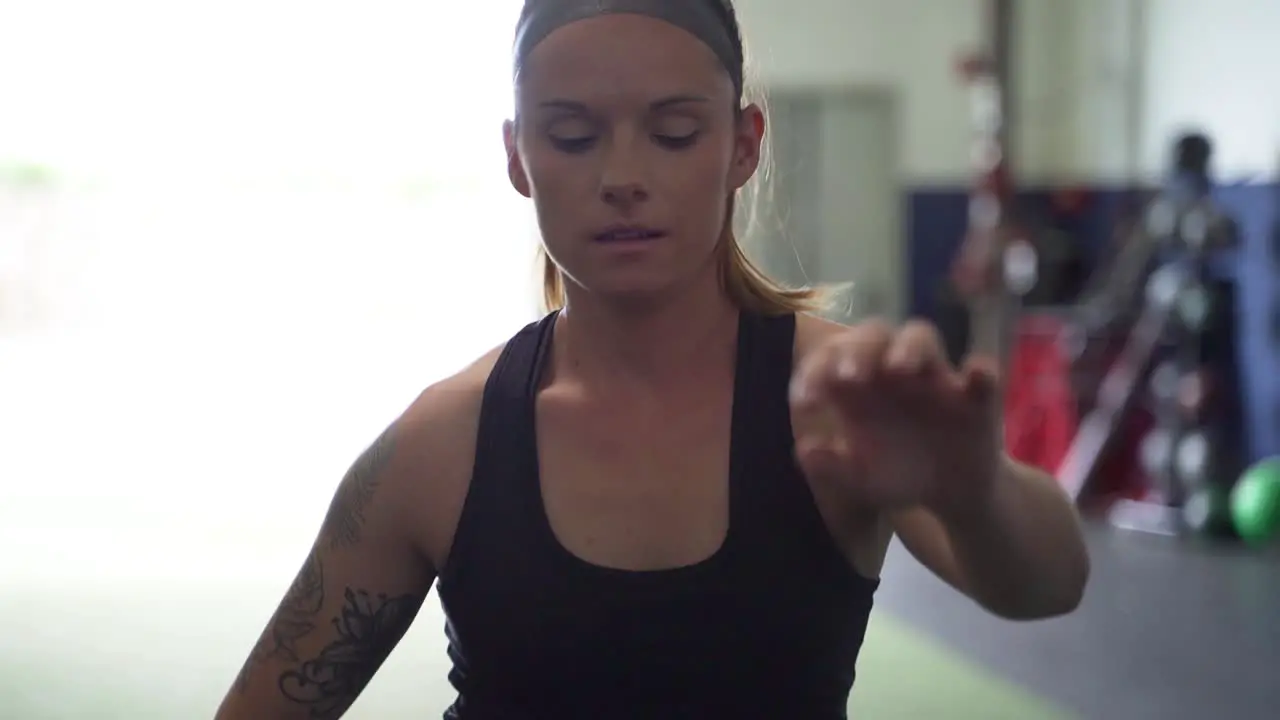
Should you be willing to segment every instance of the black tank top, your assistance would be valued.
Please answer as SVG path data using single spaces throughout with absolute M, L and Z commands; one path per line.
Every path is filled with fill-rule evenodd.
M 446 720 L 517 720 L 579 718 L 842 720 L 877 583 L 857 574 L 837 548 L 794 461 L 788 399 L 796 316 L 762 317 L 743 312 L 739 323 L 730 451 L 730 521 L 724 545 L 706 561 L 676 569 L 634 572 L 598 567 L 574 555 L 556 540 L 542 505 L 535 434 L 535 398 L 547 359 L 556 315 L 525 327 L 507 344 L 489 378 L 484 392 L 473 473 L 448 562 L 438 581 L 453 669 L 448 677 L 459 695 Z

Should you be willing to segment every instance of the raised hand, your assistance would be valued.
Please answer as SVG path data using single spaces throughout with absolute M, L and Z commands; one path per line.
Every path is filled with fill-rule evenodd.
M 890 510 L 922 505 L 943 513 L 960 510 L 969 502 L 981 502 L 996 475 L 1003 453 L 996 365 L 994 359 L 970 357 L 959 370 L 948 363 L 938 332 L 930 322 L 913 321 L 897 328 L 882 322 L 866 322 L 834 334 L 799 363 L 790 390 L 797 459 L 806 474 L 824 481 L 847 483 L 854 496 L 869 505 Z

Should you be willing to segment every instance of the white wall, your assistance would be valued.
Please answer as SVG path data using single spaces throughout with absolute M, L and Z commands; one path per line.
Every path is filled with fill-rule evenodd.
M 1148 0 L 1145 41 L 1145 86 L 1142 101 L 1142 169 L 1147 173 L 1158 173 L 1166 163 L 1170 137 L 1186 127 L 1198 127 L 1208 131 L 1215 141 L 1215 168 L 1221 180 L 1236 181 L 1264 174 L 1274 176 L 1280 159 L 1280 1 L 1268 0 Z
M 902 124 L 899 152 L 904 180 L 913 184 L 963 181 L 970 176 L 966 95 L 954 72 L 956 56 L 980 43 L 979 0 L 799 0 L 787 4 L 776 0 L 737 0 L 739 15 L 760 82 L 767 86 L 872 86 L 889 88 L 898 93 Z
M 1280 64 L 1280 45 L 1272 37 L 1280 23 L 1280 3 L 1275 0 L 1022 0 L 1018 7 L 1015 96 L 1018 125 L 1014 135 L 1015 172 L 1024 183 L 1061 180 L 1124 181 L 1161 170 L 1169 137 L 1185 125 L 1203 125 L 1218 137 L 1221 170 L 1229 177 L 1272 169 L 1280 156 L 1280 95 L 1272 69 Z M 904 181 L 913 185 L 967 182 L 970 176 L 968 111 L 965 92 L 953 69 L 958 55 L 981 45 L 983 0 L 735 0 L 760 82 L 772 86 L 874 86 L 895 91 L 901 120 L 898 151 Z M 91 3 L 54 0 L 23 8 L 18 22 L 0 22 L 0 53 L 13 61 L 0 64 L 0 80 L 19 87 L 31 62 L 40 63 L 40 77 L 55 77 L 79 88 L 69 72 L 87 70 L 64 55 L 21 40 L 48 36 L 30 30 L 35 21 L 57 23 L 63 5 L 84 13 Z M 50 153 L 90 148 L 102 152 L 130 144 L 103 141 L 101 133 L 82 137 L 22 125 L 21 119 L 37 120 L 45 108 L 27 105 L 23 114 L 1 117 L 0 147 L 44 137 Z M 397 112 L 386 114 L 409 128 L 417 124 L 438 88 L 427 90 L 415 79 L 422 65 L 440 62 L 424 51 L 397 64 L 389 51 L 371 62 L 404 69 L 396 81 L 408 88 Z M 97 73 L 144 96 L 162 66 L 145 63 L 148 52 L 102 54 Z M 76 117 L 92 111 L 118 135 L 165 140 L 147 125 L 121 122 L 101 106 L 87 109 L 46 93 L 39 96 L 45 105 L 60 101 L 57 117 Z M 323 88 L 326 93 L 367 98 L 355 71 L 329 73 L 340 86 Z M 423 138 L 413 152 L 386 153 L 404 167 L 421 168 L 423 156 L 440 151 Z M 399 24 L 410 37 L 425 29 L 418 47 L 449 46 L 430 35 L 430 21 Z M 490 43 L 494 78 L 505 78 L 505 32 Z M 270 118 L 284 113 L 261 82 L 237 93 L 256 92 Z M 254 147 L 258 155 L 309 150 L 301 140 L 285 149 Z M 117 168 L 140 161 L 134 153 L 101 159 Z M 203 112 L 215 103 L 208 97 L 228 88 L 205 87 L 203 99 L 193 105 Z M 304 97 L 289 101 L 306 110 L 316 88 L 302 88 Z M 363 20 L 373 33 L 386 31 L 372 12 Z M 513 14 L 518 0 L 502 0 L 504 11 Z M 338 58 L 322 49 L 309 58 Z M 74 38 L 82 46 L 95 37 Z M 89 104 L 92 93 L 79 94 Z
M 1056 109 L 1063 119 L 1062 143 L 1054 174 L 1059 180 L 1129 184 L 1139 174 L 1140 120 L 1140 99 L 1145 70 L 1142 46 L 1144 15 L 1148 0 L 1071 0 L 1066 2 L 1060 27 L 1064 43 L 1060 60 L 1060 97 Z M 1060 0 L 1025 0 L 1028 6 L 1040 6 Z
M 1216 140 L 1217 173 L 1225 180 L 1240 180 L 1280 170 L 1280 41 L 1280 0 L 1021 0 L 1017 13 L 1014 156 L 1016 173 L 1022 182 L 1071 181 L 1121 183 L 1157 178 L 1165 168 L 1171 137 L 1187 127 L 1206 129 Z M 904 182 L 915 185 L 963 182 L 969 177 L 967 105 L 964 92 L 953 71 L 956 55 L 981 43 L 983 0 L 736 0 L 761 80 L 767 85 L 873 85 L 897 92 L 902 121 L 899 152 Z
M 1074 103 L 1069 84 L 1072 80 L 1068 71 L 1074 38 L 1071 19 L 1078 6 L 1072 2 L 1032 2 L 1019 6 L 1015 20 L 1015 39 L 1011 57 L 1014 64 L 1014 114 L 1011 138 L 1014 168 L 1020 181 L 1049 179 L 1058 176 L 1070 160 L 1069 146 L 1072 132 L 1071 109 Z
M 954 70 L 958 56 L 982 45 L 985 0 L 797 0 L 785 4 L 777 0 L 736 0 L 760 80 L 767 86 L 868 85 L 891 89 L 897 94 L 901 121 L 899 152 L 904 182 L 913 185 L 965 183 L 971 176 L 967 96 Z M 1140 77 L 1134 42 L 1140 0 L 1023 0 L 1016 15 L 1014 110 L 1017 119 L 1012 148 L 1015 174 L 1023 183 L 1124 178 L 1132 174 L 1136 161 L 1135 98 Z
M 867 90 L 828 92 L 824 90 L 788 89 L 775 91 L 771 98 L 773 149 L 772 185 L 756 215 L 757 224 L 747 226 L 743 241 L 769 274 L 789 283 L 848 287 L 830 316 L 845 322 L 870 314 L 900 318 L 908 301 L 902 242 L 903 222 L 897 163 L 898 113 L 892 94 Z

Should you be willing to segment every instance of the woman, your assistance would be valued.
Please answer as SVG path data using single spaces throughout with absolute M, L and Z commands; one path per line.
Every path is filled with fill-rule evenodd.
M 428 388 L 356 462 L 341 484 L 311 553 L 222 705 L 218 718 L 339 718 L 412 622 L 434 579 L 439 581 L 458 697 L 448 718 L 842 718 L 886 548 L 895 532 L 922 563 L 990 611 L 1012 619 L 1068 613 L 1079 602 L 1089 568 L 1073 509 L 1050 477 L 1007 460 L 1000 450 L 994 374 L 979 362 L 955 371 L 943 360 L 936 332 L 928 324 L 839 326 L 803 313 L 817 302 L 813 292 L 781 289 L 748 264 L 729 229 L 734 196 L 756 170 L 765 126 L 760 108 L 742 105 L 743 48 L 728 0 L 527 0 L 516 40 L 517 117 L 504 129 L 511 183 L 535 203 L 546 255 L 545 291 L 552 312 L 459 374 Z

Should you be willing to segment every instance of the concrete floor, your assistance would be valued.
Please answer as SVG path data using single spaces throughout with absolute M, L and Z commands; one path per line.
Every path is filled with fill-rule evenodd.
M 1217 717 L 1239 720 L 1272 720 L 1280 716 L 1280 565 L 1275 555 L 1259 554 L 1228 546 L 1215 547 L 1094 527 L 1088 531 L 1093 560 L 1093 579 L 1088 596 L 1077 613 L 1063 619 L 1031 624 L 1008 623 L 985 615 L 906 558 L 904 550 L 896 546 L 888 566 L 878 607 L 914 626 L 1007 679 L 1090 720 L 1200 720 Z

